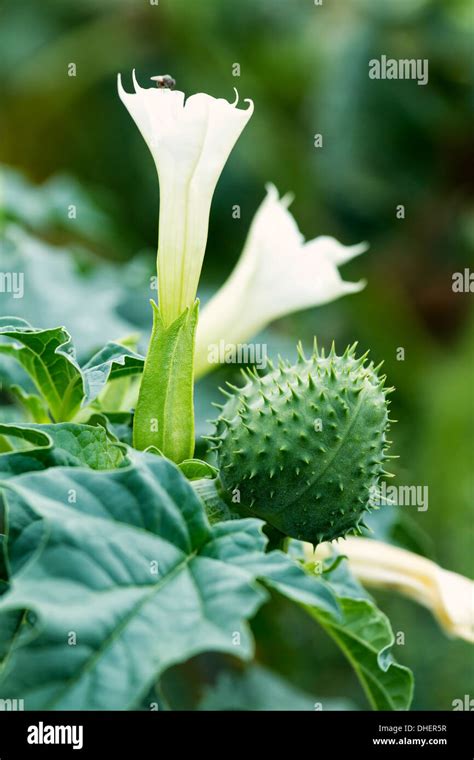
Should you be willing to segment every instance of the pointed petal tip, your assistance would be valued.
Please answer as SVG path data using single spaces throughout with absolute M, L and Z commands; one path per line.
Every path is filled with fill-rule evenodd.
M 348 246 L 348 250 L 351 252 L 352 256 L 353 257 L 357 256 L 367 251 L 370 247 L 370 245 L 368 241 L 361 241 L 363 242 L 350 246 Z
M 141 89 L 136 77 L 136 70 L 134 67 L 132 70 L 132 77 L 135 93 L 136 93 Z
M 252 99 L 248 98 L 246 98 L 245 100 L 244 98 L 244 103 L 248 103 L 249 104 L 247 110 L 248 113 L 249 111 L 249 117 L 253 114 L 254 108 L 254 102 Z
M 267 195 L 267 199 L 269 199 L 278 201 L 279 199 L 279 192 L 276 186 L 271 182 L 267 182 L 265 185 L 265 190 Z
M 322 235 L 306 242 L 308 246 L 315 246 L 331 260 L 338 267 L 342 266 L 349 261 L 368 250 L 370 244 L 366 241 L 353 245 L 346 246 L 334 237 L 326 235 Z
M 252 99 L 246 98 L 243 102 L 248 104 L 248 108 L 246 110 L 249 119 L 254 110 L 254 103 Z M 237 108 L 239 101 L 239 93 L 237 88 L 233 87 L 235 94 L 235 98 L 233 102 L 229 103 L 233 108 Z
M 270 182 L 265 183 L 265 188 L 267 195 L 267 199 L 273 200 L 282 205 L 286 209 L 290 206 L 294 199 L 294 193 L 288 192 L 284 195 L 280 197 L 279 191 L 278 190 L 274 183 Z
M 120 71 L 117 75 L 117 86 L 119 94 L 123 101 L 123 96 L 130 96 L 134 94 L 126 91 L 123 85 L 121 72 Z M 133 69 L 132 74 L 133 79 L 135 84 L 135 69 Z
M 122 77 L 121 73 L 117 73 L 117 91 L 120 99 L 127 107 L 126 98 L 130 96 L 130 93 L 127 92 L 124 87 L 122 81 Z
M 366 287 L 368 280 L 362 279 L 357 282 L 351 282 L 343 281 L 344 287 L 346 293 L 354 293 L 359 292 Z

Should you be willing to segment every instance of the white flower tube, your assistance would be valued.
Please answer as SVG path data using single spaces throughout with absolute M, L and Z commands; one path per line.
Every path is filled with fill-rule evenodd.
M 247 99 L 248 109 L 237 109 L 238 94 L 233 104 L 201 93 L 185 99 L 184 93 L 163 87 L 142 88 L 137 82 L 133 71 L 134 93 L 126 93 L 118 76 L 118 94 L 137 125 L 153 156 L 158 172 L 160 187 L 159 238 L 158 249 L 158 282 L 160 311 L 165 325 L 171 324 L 185 309 L 194 303 L 207 240 L 209 215 L 213 193 L 219 177 L 233 147 L 253 112 L 253 102 Z
M 350 566 L 356 577 L 364 584 L 370 586 L 393 589 L 411 598 L 429 609 L 448 633 L 474 643 L 474 582 L 456 573 L 445 570 L 432 561 L 401 548 L 370 539 L 354 537 L 339 541 L 338 546 L 340 553 L 348 557 Z M 305 554 L 309 560 L 322 559 L 330 555 L 331 544 L 320 544 L 314 553 L 311 544 L 305 544 Z
M 367 250 L 367 243 L 346 247 L 333 238 L 324 236 L 306 242 L 288 208 L 292 196 L 279 197 L 277 189 L 271 183 L 267 188 L 267 195 L 253 219 L 241 257 L 227 281 L 202 310 L 198 326 L 195 366 L 196 377 L 212 369 L 208 359 L 210 348 L 223 340 L 227 344 L 238 344 L 250 338 L 272 321 L 289 313 L 329 302 L 346 294 L 356 292 L 364 288 L 364 282 L 353 283 L 343 281 L 337 267 Z

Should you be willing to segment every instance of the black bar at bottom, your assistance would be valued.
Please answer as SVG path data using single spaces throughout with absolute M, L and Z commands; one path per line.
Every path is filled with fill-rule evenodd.
M 96 757 L 102 750 L 107 757 L 132 758 L 136 760 L 152 752 L 154 757 L 172 752 L 174 747 L 180 755 L 187 750 L 205 752 L 212 756 L 226 754 L 228 749 L 254 752 L 261 745 L 267 757 L 273 741 L 288 744 L 296 755 L 320 755 L 328 751 L 336 751 L 338 757 L 361 752 L 365 756 L 385 758 L 398 756 L 422 758 L 448 757 L 454 760 L 470 760 L 474 757 L 472 737 L 472 716 L 470 712 L 416 712 L 404 713 L 382 712 L 150 712 L 0 712 L 0 760 L 15 760 L 26 757 L 71 758 Z

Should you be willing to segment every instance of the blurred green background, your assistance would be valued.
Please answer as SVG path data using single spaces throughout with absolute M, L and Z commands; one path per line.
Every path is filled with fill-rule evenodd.
M 407 541 L 448 568 L 472 576 L 473 534 L 473 393 L 474 370 L 472 294 L 452 291 L 452 274 L 470 266 L 474 237 L 474 216 L 468 176 L 474 150 L 468 122 L 472 104 L 473 12 L 470 0 L 342 0 L 315 5 L 312 0 L 160 0 L 156 6 L 145 0 L 42 0 L 0 0 L 0 76 L 2 97 L 0 135 L 1 268 L 25 271 L 25 300 L 1 296 L 1 313 L 14 313 L 46 327 L 63 320 L 85 355 L 106 340 L 149 325 L 147 280 L 154 272 L 158 190 L 153 160 L 116 93 L 116 73 L 122 72 L 125 88 L 131 90 L 131 68 L 144 86 L 151 74 L 171 73 L 186 93 L 201 91 L 233 100 L 233 86 L 255 102 L 255 113 L 226 166 L 215 195 L 202 283 L 203 299 L 225 278 L 237 259 L 267 181 L 296 194 L 292 210 L 306 238 L 331 234 L 347 245 L 368 239 L 371 250 L 344 268 L 344 279 L 368 279 L 363 293 L 279 321 L 264 335 L 271 349 L 292 356 L 297 338 L 309 345 L 315 332 L 326 345 L 334 338 L 339 348 L 355 340 L 384 366 L 397 391 L 392 398 L 397 424 L 393 431 L 397 484 L 429 486 L 429 511 L 406 507 L 391 540 Z M 365 705 L 352 676 L 336 649 L 298 611 L 277 599 L 255 620 L 259 661 L 306 693 Z M 416 709 L 451 709 L 452 700 L 472 693 L 473 661 L 468 644 L 448 640 L 425 610 L 386 592 L 376 597 L 397 631 L 405 632 L 405 645 L 396 647 L 396 657 L 416 671 Z M 429 59 L 429 85 L 420 87 L 415 81 L 370 80 L 367 61 L 381 57 Z M 199 422 L 213 415 L 208 403 L 217 396 L 217 374 L 199 385 L 197 403 Z M 15 414 L 4 395 L 3 419 Z M 68 205 L 77 205 L 77 220 L 68 219 Z M 313 147 L 315 133 L 323 134 L 323 148 Z M 232 219 L 232 205 L 241 205 L 241 219 Z M 405 220 L 395 217 L 398 204 L 405 205 Z M 249 708 L 255 695 L 250 688 L 245 695 Z M 76 64 L 76 77 L 67 76 L 70 63 Z M 396 360 L 399 347 L 405 349 L 405 361 Z M 235 63 L 240 64 L 240 77 L 232 76 Z

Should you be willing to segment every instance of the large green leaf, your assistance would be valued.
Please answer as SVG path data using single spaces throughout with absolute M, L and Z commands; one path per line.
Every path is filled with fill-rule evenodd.
M 340 647 L 357 674 L 372 707 L 379 709 L 401 710 L 408 709 L 411 702 L 413 689 L 413 677 L 409 669 L 396 663 L 391 653 L 394 637 L 388 618 L 376 607 L 374 602 L 352 575 L 344 558 L 337 554 L 323 574 L 317 574 L 326 588 L 338 602 L 337 606 L 325 607 L 319 587 L 317 603 L 310 598 L 316 592 L 312 582 L 315 578 L 315 564 L 304 564 L 304 554 L 300 541 L 290 541 L 290 555 L 296 560 L 292 566 L 287 564 L 288 557 L 280 552 L 272 552 L 264 557 L 260 554 L 244 557 L 256 574 L 265 577 L 268 584 L 290 599 L 300 604 L 317 620 Z M 231 513 L 219 497 L 214 480 L 197 480 L 192 485 L 204 501 L 211 520 L 224 520 L 215 524 L 216 532 L 225 532 L 227 525 L 232 524 Z M 297 573 L 304 566 L 307 576 L 304 583 Z
M 308 606 L 307 610 L 323 627 L 339 646 L 355 670 L 371 706 L 378 710 L 409 710 L 413 694 L 413 677 L 411 671 L 394 660 L 391 649 L 394 643 L 394 635 L 388 619 L 377 607 L 372 599 L 351 574 L 346 560 L 334 563 L 333 568 L 323 574 L 328 587 L 335 593 L 343 613 L 342 619 L 336 619 L 334 615 L 319 608 Z
M 388 621 L 350 577 L 335 567 L 324 580 L 281 551 L 266 554 L 261 522 L 252 518 L 209 525 L 202 502 L 178 468 L 164 458 L 149 454 L 131 454 L 134 461 L 126 467 L 104 473 L 82 468 L 59 467 L 15 477 L 4 482 L 8 532 L 6 589 L 0 600 L 0 626 L 5 632 L 0 644 L 5 656 L 0 695 L 25 697 L 27 709 L 124 709 L 136 706 L 165 669 L 203 651 L 222 651 L 247 659 L 252 655 L 253 642 L 245 622 L 267 597 L 257 579 L 305 607 L 341 645 L 359 675 L 374 706 L 401 710 L 409 705 L 411 686 L 410 672 L 393 662 L 389 650 L 393 640 Z M 14 626 L 26 610 L 20 630 Z
M 163 458 L 142 453 L 131 466 L 105 473 L 77 468 L 57 468 L 13 478 L 4 484 L 8 515 L 8 557 L 11 587 L 0 599 L 0 621 L 26 609 L 34 616 L 23 624 L 31 629 L 29 635 L 16 636 L 7 660 L 0 685 L 0 696 L 21 694 L 28 708 L 124 709 L 135 706 L 165 668 L 203 651 L 224 651 L 248 659 L 253 652 L 253 641 L 245 622 L 266 598 L 265 590 L 255 582 L 257 575 L 266 577 L 266 561 L 270 584 L 283 587 L 282 574 L 286 566 L 304 586 L 295 592 L 307 603 L 320 604 L 327 610 L 336 610 L 332 595 L 319 580 L 307 576 L 288 556 L 263 555 L 266 540 L 259 520 L 247 519 L 210 527 L 202 504 L 178 468 Z
M 0 320 L 0 352 L 14 358 L 20 363 L 31 378 L 43 398 L 47 404 L 55 421 L 64 421 L 70 419 L 79 408 L 83 398 L 83 386 L 81 373 L 76 360 L 69 333 L 62 327 L 44 330 L 32 327 L 25 320 L 4 316 Z
M 357 674 L 372 707 L 379 710 L 408 710 L 413 694 L 413 677 L 411 671 L 395 661 L 391 649 L 394 643 L 394 636 L 388 619 L 377 607 L 371 598 L 352 576 L 345 561 L 334 564 L 332 569 L 324 574 L 324 584 L 337 600 L 339 607 L 333 604 L 330 597 L 324 598 L 319 587 L 313 586 L 314 577 L 307 573 L 305 583 L 299 576 L 300 567 L 296 564 L 289 564 L 287 555 L 277 551 L 266 555 L 250 552 L 235 558 L 238 562 L 252 568 L 253 572 L 282 594 L 304 606 L 338 644 Z M 229 521 L 215 525 L 216 533 L 226 535 L 226 527 L 233 524 Z M 231 554 L 234 549 L 230 541 L 227 549 Z M 316 604 L 314 599 L 316 591 L 318 595 Z
M 124 459 L 124 448 L 102 426 L 82 425 L 73 423 L 45 424 L 0 424 L 0 436 L 27 444 L 19 450 L 15 450 L 0 454 L 0 478 L 3 479 L 28 472 L 60 466 L 86 466 L 96 470 L 112 469 L 120 466 Z
M 268 539 L 260 530 L 263 523 L 253 518 L 230 520 L 213 524 L 214 541 L 204 549 L 206 555 L 220 557 L 246 571 L 250 577 L 261 578 L 269 586 L 290 599 L 301 604 L 313 606 L 326 612 L 337 620 L 341 619 L 340 610 L 333 591 L 319 579 L 306 573 L 300 563 L 296 562 L 288 555 L 278 550 L 264 554 Z M 235 524 L 239 525 L 238 542 L 235 538 Z M 256 525 L 260 526 L 258 531 L 259 541 L 255 540 Z

